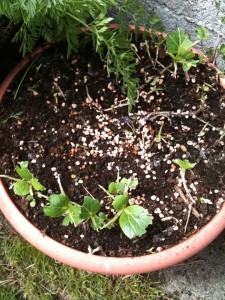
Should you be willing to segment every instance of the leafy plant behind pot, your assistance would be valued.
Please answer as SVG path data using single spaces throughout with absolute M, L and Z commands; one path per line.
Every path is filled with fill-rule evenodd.
M 183 68 L 184 72 L 188 72 L 191 67 L 196 67 L 196 64 L 200 61 L 198 60 L 192 59 L 196 56 L 195 55 L 191 50 L 191 46 L 192 48 L 196 43 L 192 42 L 189 38 L 187 34 L 185 34 L 183 29 L 179 28 L 178 29 L 178 30 L 174 32 L 169 33 L 167 37 L 166 45 L 168 54 L 172 57 L 174 65 L 174 72 L 176 77 L 177 69 L 177 64 L 181 64 Z
M 122 77 L 122 87 L 129 100 L 129 110 L 134 105 L 137 94 L 137 86 L 139 81 L 135 76 L 136 69 L 135 54 L 131 47 L 131 35 L 127 23 L 130 18 L 138 32 L 138 26 L 143 25 L 147 28 L 152 27 L 157 29 L 162 28 L 160 20 L 154 13 L 146 14 L 146 7 L 140 4 L 138 0 L 88 0 L 84 1 L 72 0 L 56 0 L 52 1 L 30 0 L 16 0 L 14 1 L 6 0 L 0 2 L 0 14 L 3 14 L 11 20 L 15 22 L 22 22 L 22 26 L 13 41 L 20 41 L 23 55 L 32 51 L 40 37 L 49 42 L 53 42 L 59 40 L 66 40 L 68 45 L 68 56 L 74 51 L 78 51 L 81 41 L 82 28 L 86 28 L 87 31 L 83 39 L 83 43 L 91 39 L 94 48 L 101 58 L 106 60 L 108 73 L 115 73 L 118 82 Z M 114 21 L 119 22 L 119 28 L 112 31 L 108 26 Z M 108 10 L 115 9 L 115 18 L 108 17 Z M 86 39 L 88 34 L 90 39 Z

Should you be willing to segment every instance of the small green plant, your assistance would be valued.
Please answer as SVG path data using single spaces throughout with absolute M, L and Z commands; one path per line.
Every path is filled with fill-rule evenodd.
M 183 186 L 192 203 L 194 203 L 195 202 L 192 197 L 190 192 L 187 186 L 186 181 L 185 174 L 186 176 L 186 170 L 188 170 L 193 169 L 196 165 L 196 163 L 190 163 L 189 160 L 185 160 L 177 159 L 173 161 L 180 167 L 180 173 Z
M 158 144 L 159 143 L 162 141 L 166 142 L 165 141 L 163 134 L 162 136 L 162 132 L 163 126 L 164 125 L 163 123 L 160 127 L 158 134 L 155 136 L 155 140 Z
M 50 217 L 57 217 L 64 216 L 62 224 L 67 227 L 71 222 L 75 226 L 79 225 L 81 222 L 90 220 L 92 223 L 92 228 L 98 231 L 102 223 L 107 219 L 104 213 L 100 212 L 98 216 L 97 214 L 100 210 L 101 206 L 99 200 L 92 198 L 94 197 L 86 196 L 85 197 L 82 205 L 77 204 L 79 203 L 72 202 L 66 194 L 61 184 L 60 178 L 58 175 L 58 183 L 60 190 L 60 194 L 53 194 L 48 197 L 43 195 L 39 195 L 45 198 L 49 201 L 50 205 L 44 207 L 43 210 L 46 215 Z
M 67 227 L 70 223 L 77 227 L 80 223 L 90 221 L 93 229 L 97 231 L 106 228 L 110 228 L 116 224 L 117 219 L 119 219 L 119 224 L 124 234 L 131 239 L 137 236 L 141 236 L 146 232 L 146 228 L 152 223 L 152 216 L 150 216 L 147 210 L 138 205 L 129 205 L 129 198 L 128 193 L 131 189 L 135 189 L 138 184 L 138 179 L 132 178 L 119 180 L 119 174 L 116 182 L 111 182 L 109 185 L 107 190 L 100 186 L 113 201 L 112 205 L 117 214 L 110 220 L 101 209 L 101 205 L 99 200 L 94 198 L 91 194 L 89 196 L 85 196 L 82 205 L 70 200 L 63 189 L 59 175 L 57 180 L 59 185 L 60 193 L 47 196 L 41 193 L 46 190 L 29 170 L 27 161 L 22 161 L 15 169 L 20 178 L 16 178 L 6 175 L 0 175 L 0 177 L 9 179 L 15 182 L 13 185 L 14 193 L 19 196 L 27 196 L 27 200 L 29 200 L 32 207 L 36 204 L 34 196 L 33 189 L 38 192 L 38 196 L 46 199 L 50 203 L 43 207 L 43 211 L 46 216 L 53 217 L 64 217 L 62 224 Z
M 168 54 L 170 55 L 173 60 L 174 68 L 174 74 L 176 78 L 177 70 L 177 64 L 181 64 L 185 73 L 187 73 L 191 67 L 196 67 L 196 66 L 199 61 L 194 59 L 195 55 L 191 50 L 191 48 L 198 42 L 192 42 L 187 34 L 185 34 L 184 30 L 180 28 L 178 28 L 178 30 L 174 32 L 169 33 L 167 37 L 166 45 Z
M 194 168 L 196 165 L 196 163 L 190 163 L 189 160 L 185 160 L 177 159 L 173 161 L 180 167 L 180 168 L 183 173 L 187 172 L 186 171 L 186 170 Z
M 19 111 L 20 112 L 13 113 L 8 117 L 5 119 L 0 121 L 0 125 L 4 125 L 11 119 L 13 119 L 17 120 L 22 116 L 23 112 Z
M 135 189 L 138 184 L 138 179 L 128 178 L 130 179 L 123 178 L 119 181 L 119 175 L 116 182 L 111 182 L 108 187 L 108 190 L 106 190 L 101 186 L 100 186 L 107 194 L 113 201 L 112 203 L 113 207 L 116 212 L 115 216 L 106 223 L 102 228 L 110 228 L 119 218 L 119 224 L 123 232 L 127 237 L 131 239 L 137 236 L 142 236 L 146 232 L 146 228 L 152 223 L 152 218 L 149 214 L 147 210 L 142 207 L 138 205 L 129 205 L 129 201 L 128 190 Z
M 45 191 L 46 188 L 41 184 L 40 183 L 37 178 L 35 178 L 33 174 L 29 171 L 28 167 L 28 163 L 27 161 L 23 161 L 21 162 L 20 163 L 20 167 L 16 166 L 15 170 L 17 174 L 18 174 L 20 178 L 17 178 L 6 175 L 0 175 L 1 178 L 6 178 L 14 181 L 13 188 L 15 194 L 19 196 L 26 196 L 27 200 L 30 202 L 30 206 L 34 207 L 36 204 L 33 191 Z
M 60 190 L 60 194 L 53 194 L 47 197 L 42 194 L 38 195 L 45 198 L 49 201 L 50 205 L 48 206 L 43 207 L 44 214 L 50 217 L 57 217 L 64 216 L 63 222 L 62 224 L 66 226 L 67 226 L 71 223 L 75 226 L 77 226 L 80 222 L 81 221 L 79 217 L 81 209 L 79 204 L 71 202 L 68 196 L 66 195 L 64 190 L 61 184 L 60 178 L 58 175 L 58 182 Z

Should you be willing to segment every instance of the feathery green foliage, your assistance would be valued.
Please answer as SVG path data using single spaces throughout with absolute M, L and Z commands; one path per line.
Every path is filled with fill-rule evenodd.
M 150 27 L 158 29 L 162 29 L 160 20 L 153 12 L 146 14 L 146 7 L 140 4 L 138 0 L 48 0 L 44 1 L 40 0 L 5 0 L 0 2 L 0 15 L 4 15 L 13 21 L 21 23 L 21 27 L 13 40 L 21 42 L 21 50 L 24 55 L 32 50 L 40 38 L 49 42 L 53 42 L 59 40 L 65 40 L 68 44 L 68 56 L 74 51 L 78 50 L 83 41 L 87 42 L 91 40 L 94 48 L 101 58 L 106 60 L 108 72 L 116 75 L 117 81 L 122 80 L 123 91 L 126 93 L 129 100 L 129 110 L 134 104 L 137 93 L 138 80 L 135 76 L 136 69 L 135 54 L 131 49 L 131 34 L 127 24 L 128 20 L 136 26 L 136 33 L 138 30 L 138 26 L 143 25 L 146 29 Z M 109 26 L 113 22 L 119 23 L 119 28 L 110 31 Z M 108 10 L 114 10 L 115 18 L 108 17 Z M 81 35 L 83 27 L 88 29 L 85 35 Z

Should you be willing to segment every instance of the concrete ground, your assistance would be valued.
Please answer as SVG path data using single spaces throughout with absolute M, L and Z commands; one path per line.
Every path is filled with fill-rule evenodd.
M 173 267 L 171 267 L 160 272 L 160 275 L 164 277 L 165 283 L 165 291 L 172 295 L 178 295 L 174 299 L 185 300 L 225 300 L 225 230 L 212 244 L 188 260 Z

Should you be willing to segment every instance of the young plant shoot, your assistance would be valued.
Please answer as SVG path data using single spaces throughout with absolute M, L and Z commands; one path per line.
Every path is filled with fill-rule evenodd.
M 116 212 L 115 216 L 104 225 L 101 229 L 107 228 L 111 228 L 111 226 L 115 224 L 119 218 L 119 224 L 121 229 L 126 236 L 131 239 L 137 236 L 142 236 L 146 232 L 146 228 L 152 223 L 152 216 L 150 216 L 147 210 L 142 207 L 138 205 L 129 205 L 129 199 L 128 194 L 129 190 L 136 188 L 138 184 L 138 180 L 134 178 L 128 178 L 130 179 L 123 178 L 119 181 L 119 175 L 116 182 L 111 182 L 108 187 L 108 190 L 106 190 L 101 186 L 100 186 L 107 194 L 113 201 L 112 203 L 113 207 Z
M 58 183 L 60 190 L 60 194 L 53 194 L 48 197 L 41 195 L 43 197 L 47 199 L 50 203 L 50 205 L 43 208 L 44 213 L 48 216 L 51 217 L 57 217 L 64 216 L 63 223 L 61 223 L 65 226 L 67 226 L 71 223 L 75 226 L 76 226 L 81 222 L 80 215 L 81 209 L 80 205 L 76 203 L 72 203 L 69 198 L 65 193 L 63 188 L 61 184 L 60 178 L 58 175 Z
M 174 75 L 176 78 L 177 70 L 177 64 L 181 64 L 185 73 L 186 73 L 187 76 L 187 73 L 191 67 L 196 67 L 196 64 L 200 61 L 198 60 L 192 59 L 196 56 L 195 55 L 191 50 L 191 46 L 192 47 L 198 42 L 192 42 L 189 38 L 187 34 L 185 34 L 183 29 L 179 28 L 178 27 L 178 31 L 172 32 L 168 34 L 166 43 L 168 55 L 169 54 L 173 60 L 174 68 Z
M 111 182 L 109 185 L 107 190 L 100 186 L 113 201 L 112 206 L 117 213 L 112 219 L 108 219 L 105 213 L 101 212 L 101 206 L 100 201 L 92 196 L 85 196 L 82 205 L 81 205 L 70 200 L 63 189 L 59 175 L 57 179 L 60 191 L 60 194 L 51 194 L 49 197 L 41 193 L 47 189 L 41 184 L 28 169 L 28 162 L 22 161 L 15 169 L 20 178 L 16 178 L 5 175 L 0 175 L 0 177 L 9 179 L 14 181 L 13 187 L 16 195 L 21 196 L 27 196 L 31 206 L 35 206 L 36 203 L 34 197 L 33 189 L 38 192 L 38 196 L 44 198 L 49 201 L 49 205 L 43 206 L 43 211 L 45 215 L 53 218 L 58 217 L 64 217 L 62 224 L 67 227 L 70 223 L 76 226 L 83 222 L 91 221 L 91 227 L 98 232 L 99 229 L 110 228 L 116 223 L 117 219 L 119 219 L 119 224 L 124 234 L 131 239 L 137 236 L 141 236 L 146 232 L 146 228 L 152 223 L 152 216 L 150 216 L 147 210 L 138 205 L 129 205 L 129 200 L 128 193 L 131 189 L 135 189 L 138 184 L 138 180 L 133 178 L 119 180 L 119 174 L 116 182 Z
M 30 202 L 30 206 L 34 207 L 36 204 L 33 191 L 41 192 L 46 190 L 46 188 L 41 184 L 40 183 L 37 178 L 35 178 L 33 174 L 29 171 L 28 166 L 28 162 L 26 161 L 21 161 L 20 163 L 20 167 L 16 165 L 15 170 L 17 174 L 18 174 L 20 178 L 17 178 L 6 175 L 0 175 L 1 178 L 6 178 L 10 180 L 14 181 L 13 188 L 15 194 L 19 196 L 27 196 L 26 199 Z
M 185 179 L 186 170 L 189 170 L 195 167 L 196 165 L 196 163 L 191 163 L 187 160 L 176 159 L 175 161 L 174 159 L 174 163 L 176 163 L 180 168 L 180 173 L 183 186 L 185 190 L 185 191 L 189 197 L 193 204 L 195 202 L 192 197 L 186 183 L 186 177 Z

